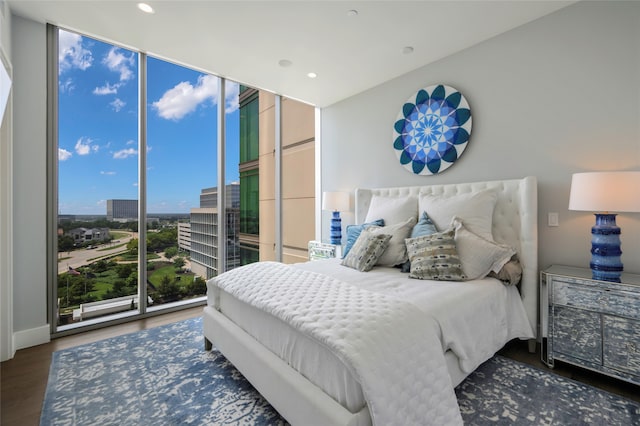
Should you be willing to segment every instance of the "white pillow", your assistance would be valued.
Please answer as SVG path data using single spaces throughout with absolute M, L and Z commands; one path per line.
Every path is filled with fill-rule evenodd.
M 493 213 L 497 199 L 497 194 L 491 190 L 479 191 L 481 192 L 459 194 L 450 197 L 427 194 L 419 194 L 419 211 L 425 211 L 439 230 L 440 231 L 447 229 L 452 221 L 453 217 L 457 217 L 464 221 L 465 226 L 472 232 L 490 241 L 494 241 L 492 233 L 492 221 Z
M 373 195 L 364 223 L 383 218 L 385 225 L 391 225 L 406 221 L 410 217 L 414 217 L 417 221 L 418 209 L 417 197 L 405 197 L 401 198 L 393 197 L 386 197 Z
M 410 217 L 403 222 L 388 226 L 378 227 L 368 227 L 362 232 L 375 235 L 379 234 L 392 235 L 387 247 L 382 255 L 378 258 L 377 265 L 386 266 L 395 266 L 403 263 L 407 261 L 408 257 L 405 243 L 405 239 L 409 237 L 413 228 L 416 223 L 416 217 Z
M 452 221 L 452 225 L 455 229 L 455 240 L 456 246 L 462 265 L 463 270 L 468 280 L 485 278 L 491 271 L 498 273 L 502 268 L 512 257 L 516 252 L 512 247 L 489 241 L 469 231 L 458 217 L 454 217 Z

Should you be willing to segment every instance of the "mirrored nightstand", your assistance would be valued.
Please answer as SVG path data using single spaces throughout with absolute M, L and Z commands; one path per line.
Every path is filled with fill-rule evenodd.
M 542 361 L 552 368 L 555 361 L 561 361 L 592 370 L 636 384 L 640 384 L 640 275 L 623 273 L 621 279 L 622 283 L 594 280 L 590 269 L 561 266 L 555 265 L 541 273 L 541 295 L 547 294 L 541 301 L 547 317 L 547 349 L 542 351 Z
M 332 258 L 340 258 L 342 255 L 342 246 L 328 243 L 324 243 L 319 241 L 310 241 L 308 244 L 308 249 L 309 261 L 318 260 Z

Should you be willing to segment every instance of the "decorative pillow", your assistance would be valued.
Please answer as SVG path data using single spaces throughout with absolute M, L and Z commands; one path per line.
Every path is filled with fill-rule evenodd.
M 505 264 L 499 272 L 495 272 L 491 271 L 488 276 L 496 278 L 503 282 L 506 285 L 517 285 L 520 283 L 523 271 L 520 263 L 515 254 L 510 261 Z
M 418 203 L 416 197 L 405 197 L 401 198 L 393 197 L 386 197 L 374 195 L 372 199 L 364 222 L 370 222 L 381 217 L 387 225 L 399 223 L 404 221 L 409 217 L 413 217 L 417 219 Z
M 499 272 L 515 253 L 515 251 L 512 247 L 489 241 L 471 232 L 465 227 L 465 223 L 457 217 L 453 217 L 452 224 L 455 230 L 455 242 L 465 275 L 471 280 L 484 278 L 490 271 Z
M 363 232 L 357 240 L 345 258 L 341 262 L 342 265 L 364 272 L 371 270 L 387 247 L 392 235 L 380 234 L 374 234 Z
M 454 237 L 456 231 L 452 228 L 443 232 L 407 239 L 406 244 L 409 258 L 411 263 L 410 278 L 451 281 L 462 281 L 466 279 L 462 267 L 456 248 Z
M 368 223 L 364 223 L 359 225 L 348 225 L 346 228 L 347 239 L 345 244 L 343 258 L 345 258 L 360 235 L 363 229 L 370 226 L 384 226 L 385 222 L 381 219 L 377 219 Z
M 411 234 L 411 238 L 414 238 L 425 235 L 430 235 L 439 231 L 428 216 L 424 211 L 418 222 L 413 228 Z M 408 260 L 402 264 L 402 272 L 406 273 L 410 272 L 410 261 Z
M 387 248 L 377 261 L 377 265 L 386 266 L 395 266 L 403 263 L 408 260 L 405 243 L 405 239 L 408 238 L 416 222 L 416 217 L 410 217 L 403 222 L 392 225 L 381 227 L 370 227 L 364 230 L 363 233 L 380 234 L 392 235 Z
M 467 228 L 472 232 L 490 241 L 493 241 L 492 228 L 492 221 L 493 213 L 497 199 L 497 193 L 491 190 L 479 191 L 481 192 L 459 194 L 447 197 L 428 194 L 420 194 L 419 199 L 419 205 L 420 211 L 426 211 L 429 216 L 439 230 L 446 229 L 450 226 L 451 221 L 455 215 L 463 220 Z

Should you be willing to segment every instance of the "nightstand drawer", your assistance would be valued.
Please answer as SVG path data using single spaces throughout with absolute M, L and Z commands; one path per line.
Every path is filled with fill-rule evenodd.
M 585 268 L 577 268 L 555 265 L 542 272 L 540 293 L 543 306 L 542 313 L 547 315 L 547 343 L 542 352 L 542 361 L 552 368 L 556 360 L 569 363 L 636 384 L 640 386 L 640 275 L 627 273 L 622 275 L 619 283 L 591 279 L 592 271 Z
M 553 310 L 553 323 L 554 351 L 567 355 L 571 357 L 598 364 L 602 364 L 602 336 L 601 331 L 602 327 L 601 316 L 596 313 L 568 307 L 559 306 L 555 306 Z
M 604 316 L 603 330 L 604 334 L 604 366 L 623 371 L 637 375 L 640 375 L 640 323 L 622 318 Z
M 640 294 L 623 291 L 592 288 L 580 285 L 555 280 L 553 283 L 553 303 L 557 305 L 572 306 L 595 311 L 612 314 L 634 319 L 640 319 Z

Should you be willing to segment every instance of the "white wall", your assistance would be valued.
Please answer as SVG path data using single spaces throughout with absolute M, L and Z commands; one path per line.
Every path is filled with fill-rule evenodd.
M 568 199 L 572 172 L 604 170 L 640 170 L 640 2 L 581 2 L 566 8 L 322 110 L 322 190 L 352 190 L 357 187 L 379 187 L 479 181 L 536 175 L 539 183 L 539 264 L 542 269 L 554 263 L 589 267 L 590 231 L 595 219 L 588 212 L 568 212 Z M 471 140 L 461 158 L 440 176 L 417 176 L 407 171 L 399 164 L 392 146 L 392 125 L 404 102 L 420 88 L 443 82 L 460 90 L 471 106 L 473 121 Z M 623 262 L 626 271 L 640 273 L 640 214 L 622 213 L 617 218 L 622 231 Z M 547 212 L 559 212 L 560 226 L 555 229 L 547 226 Z M 322 227 L 324 239 L 328 239 L 328 218 L 325 214 Z M 353 222 L 353 213 L 343 215 L 343 225 Z
M 13 267 L 14 274 L 13 299 L 14 336 L 16 349 L 48 341 L 50 328 L 47 324 L 46 235 L 46 98 L 46 26 L 14 15 L 12 19 L 12 57 L 14 70 L 13 133 L 13 218 L 14 222 Z

